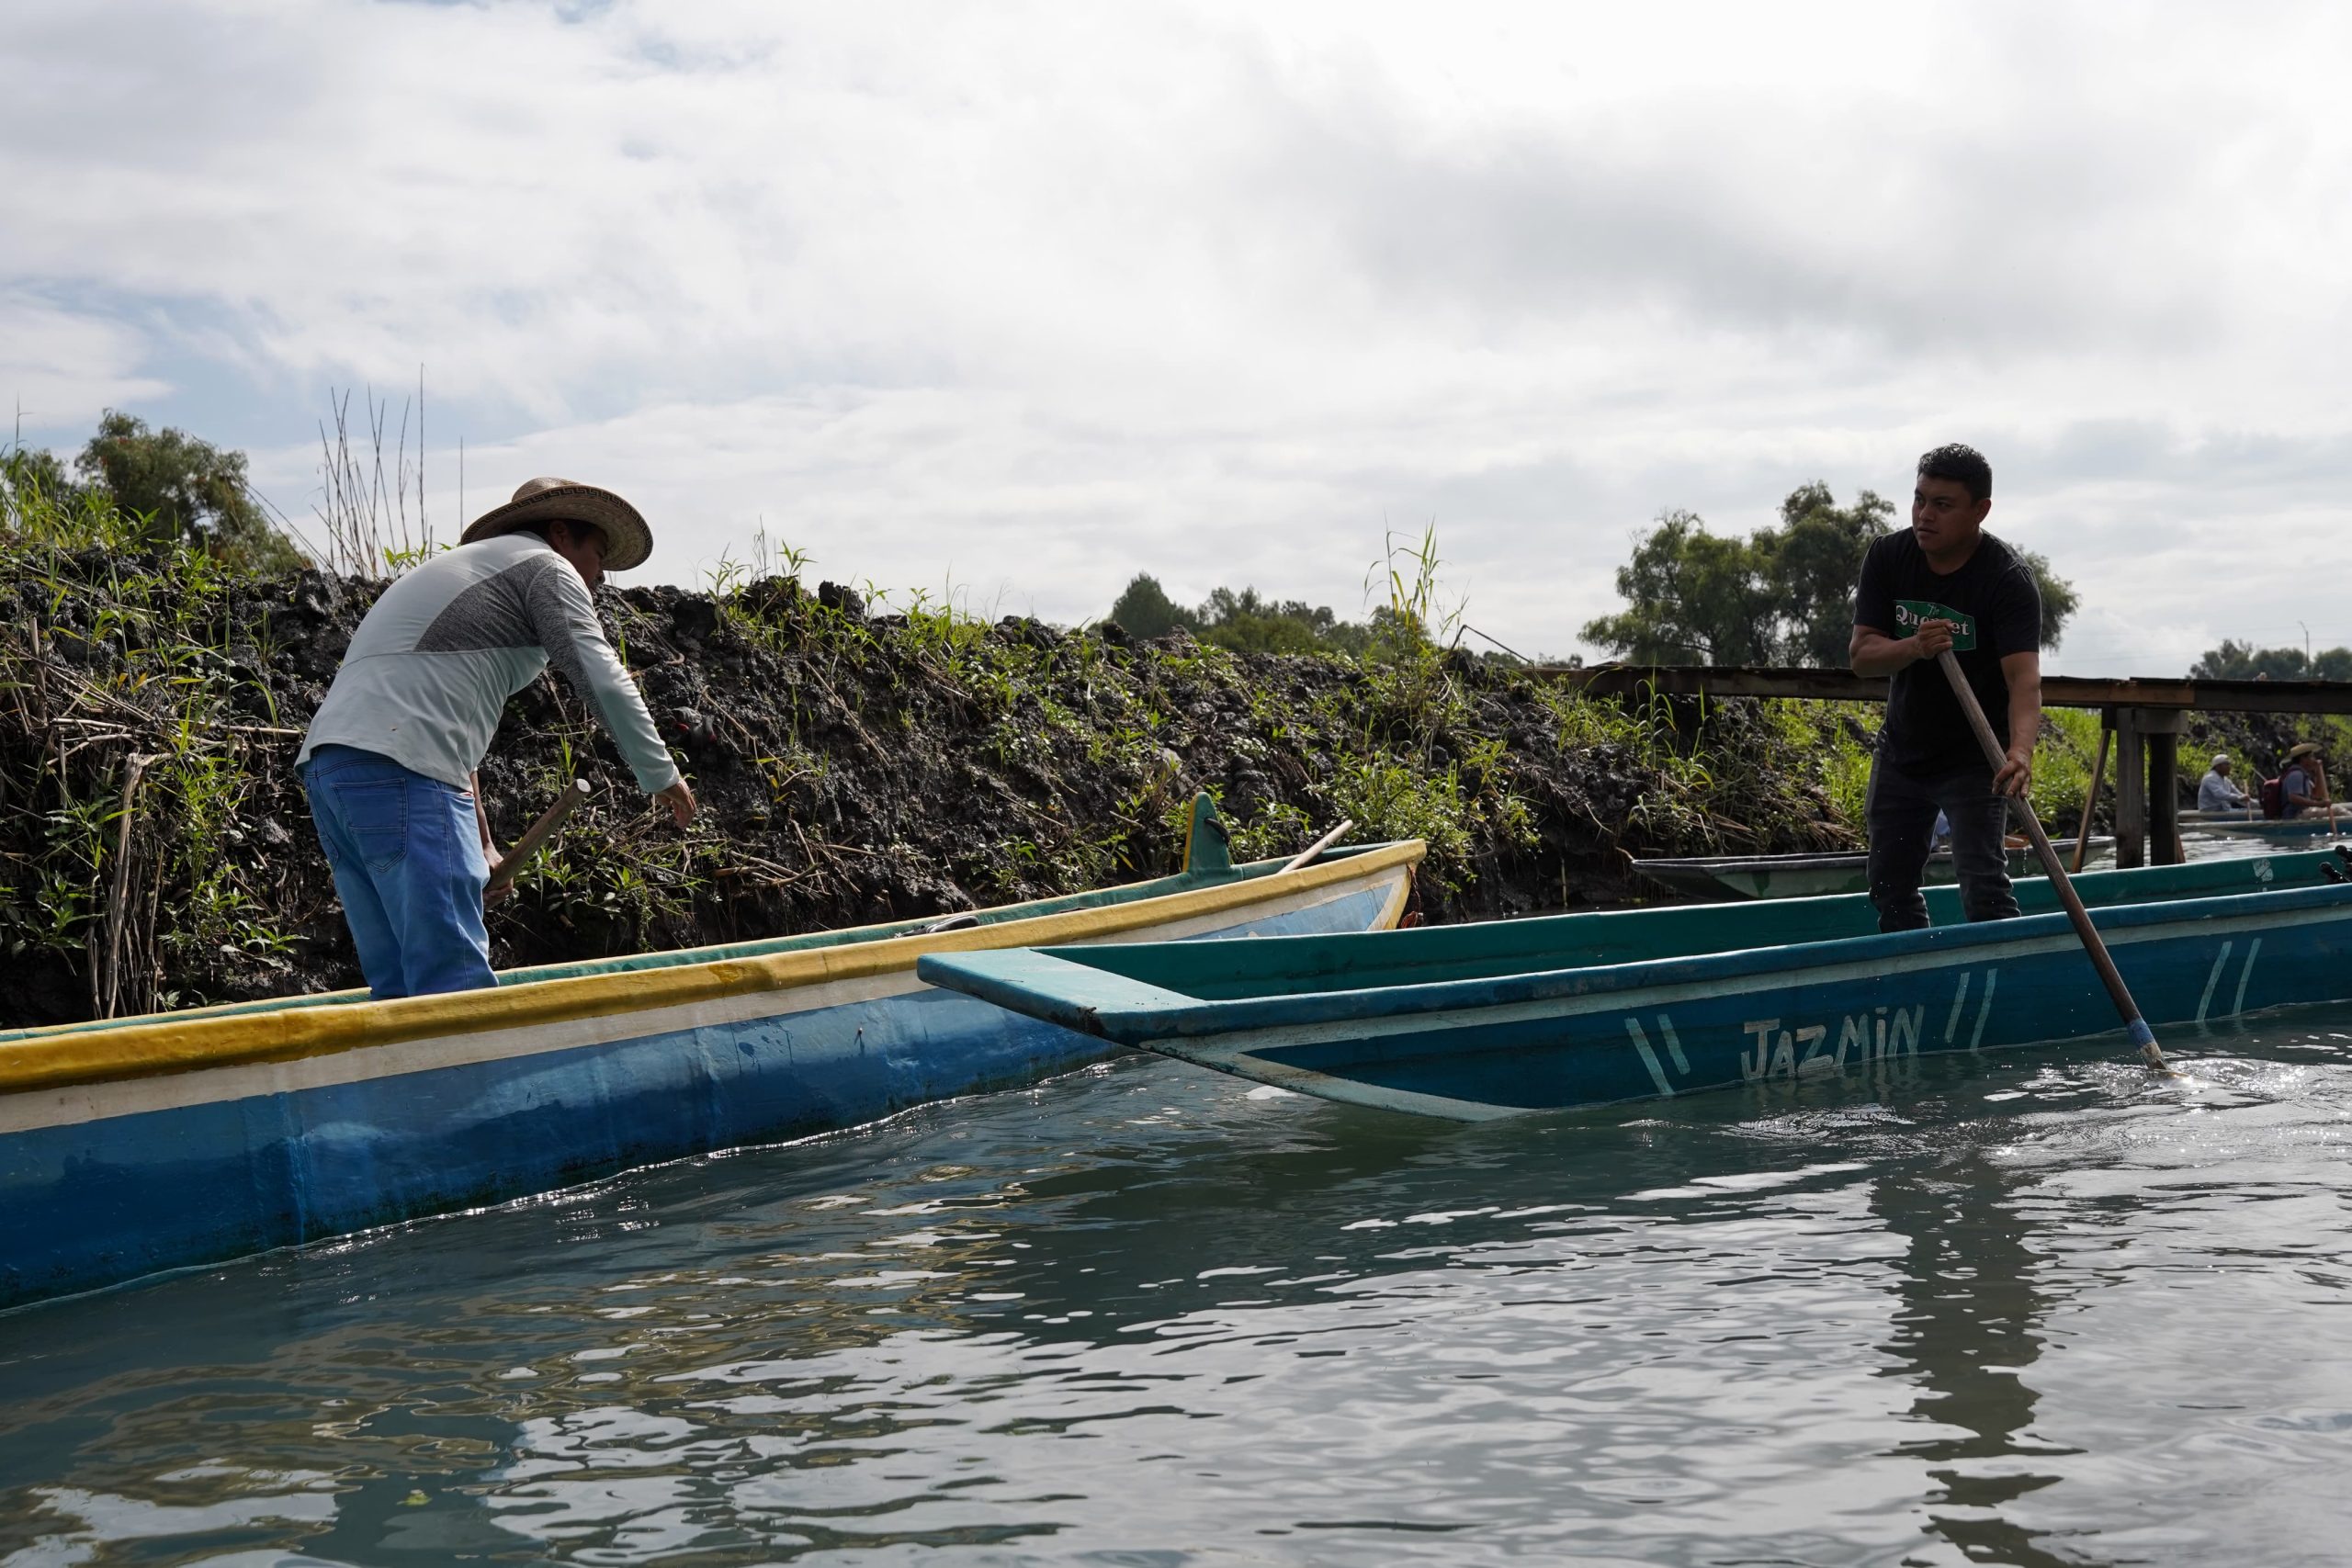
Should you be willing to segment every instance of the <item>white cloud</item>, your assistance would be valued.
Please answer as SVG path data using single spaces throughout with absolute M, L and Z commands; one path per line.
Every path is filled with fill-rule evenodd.
M 13 421 L 40 425 L 62 423 L 93 423 L 104 407 L 162 392 L 162 384 L 137 372 L 142 353 L 141 336 L 130 325 L 67 310 L 31 294 L 9 289 L 0 281 L 0 394 L 10 400 L 6 412 Z
M 437 406 L 435 509 L 457 514 L 447 435 L 469 429 L 469 503 L 547 468 L 628 489 L 662 525 L 655 572 L 688 580 L 763 517 L 835 575 L 930 586 L 951 570 L 980 595 L 1068 620 L 1099 612 L 1138 567 L 1188 593 L 1242 581 L 1353 608 L 1384 526 L 1435 522 L 1475 622 L 1517 646 L 1567 651 L 1576 625 L 1607 607 L 1628 531 L 1669 503 L 1751 527 L 1803 479 L 1901 493 L 1917 450 L 1958 436 L 1986 447 L 2002 479 L 1998 518 L 2086 591 L 2064 665 L 2157 673 L 2210 641 L 2302 618 L 2328 641 L 2352 641 L 2330 583 L 2352 559 L 2334 524 L 2352 448 L 2331 350 L 2343 337 L 2352 126 L 2332 71 L 2352 39 L 2333 7 L 1847 6 L 903 6 L 618 5 L 571 20 L 552 6 L 158 4 L 23 6 L 0 69 L 0 310 L 38 326 L 0 339 L 0 393 L 78 410 L 145 397 L 166 362 L 231 367 L 267 396 L 339 379 L 406 386 L 424 363 Z M 311 460 L 301 415 L 255 463 L 283 500 L 300 494 Z

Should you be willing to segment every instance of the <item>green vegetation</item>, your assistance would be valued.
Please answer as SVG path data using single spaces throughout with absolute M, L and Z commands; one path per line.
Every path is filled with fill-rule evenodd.
M 1852 624 L 1853 593 L 1863 557 L 1871 542 L 1890 531 L 1894 504 L 1865 489 L 1850 507 L 1838 508 L 1828 487 L 1816 481 L 1798 488 L 1781 503 L 1781 524 L 1742 539 L 1710 534 L 1699 514 L 1680 510 L 1664 511 L 1615 578 L 1626 609 L 1586 624 L 1583 639 L 1636 663 L 1843 667 Z M 2041 592 L 2044 649 L 2054 649 L 2078 602 L 2073 587 L 2053 574 L 2046 558 L 2021 550 Z
M 291 975 L 286 889 L 255 857 L 261 844 L 290 840 L 288 764 L 299 731 L 279 722 L 266 677 L 274 627 L 245 554 L 216 525 L 159 527 L 157 510 L 124 508 L 109 484 L 73 484 L 45 456 L 10 451 L 0 461 L 0 803 L 9 828 L 0 857 L 0 944 L 18 969 L 57 984 L 69 970 L 85 993 L 73 998 L 94 1013 L 141 1011 L 243 981 L 253 988 L 284 987 Z M 163 469 L 127 475 L 134 493 Z
M 1246 592 L 1218 595 L 1148 643 L 1121 619 L 1076 634 L 1017 617 L 978 620 L 951 592 L 888 595 L 804 581 L 808 561 L 762 538 L 700 593 L 657 586 L 605 593 L 612 630 L 708 809 L 685 836 L 649 806 L 579 698 L 554 678 L 519 693 L 482 775 L 494 829 L 507 840 L 571 778 L 587 778 L 594 795 L 491 917 L 500 964 L 558 961 L 930 914 L 1077 890 L 1175 871 L 1189 800 L 1204 788 L 1220 799 L 1240 859 L 1287 855 L 1346 816 L 1361 840 L 1420 837 L 1430 846 L 1418 897 L 1430 919 L 1462 919 L 1651 896 L 1626 869 L 1634 855 L 1809 851 L 1858 844 L 1873 713 L 1847 705 L 1590 698 L 1534 671 L 1472 658 L 1456 645 L 1462 613 L 1442 603 L 1434 538 L 1392 542 L 1376 577 L 1383 601 L 1355 626 Z M 379 581 L 311 570 L 267 574 L 207 527 L 165 533 L 101 483 L 78 482 L 41 457 L 0 454 L 0 1022 L 32 1021 L 354 984 L 346 937 L 292 764 L 299 739 Z M 2035 801 L 2055 829 L 2072 826 L 2098 734 L 2088 716 L 2051 715 Z M 1871 507 L 1832 516 L 1826 493 L 1793 518 L 1826 538 Z M 2289 738 L 2202 737 L 2267 766 Z M 370 567 L 385 554 L 363 537 L 351 558 Z
M 0 457 L 8 488 L 70 513 L 90 503 L 112 508 L 112 533 L 134 547 L 152 550 L 182 544 L 195 546 L 235 567 L 262 571 L 292 570 L 304 563 L 300 553 L 270 521 L 248 485 L 246 457 L 173 429 L 152 430 L 141 419 L 109 410 L 68 473 L 51 453 L 15 446 Z
M 1152 574 L 1138 573 L 1104 617 L 1132 637 L 1148 640 L 1181 629 L 1209 644 L 1236 652 L 1288 654 L 1323 652 L 1360 655 L 1368 650 L 1381 632 L 1383 617 L 1392 613 L 1386 605 L 1376 610 L 1370 624 L 1344 622 L 1328 606 L 1311 606 L 1300 601 L 1272 601 L 1250 586 L 1238 591 L 1220 585 L 1195 609 L 1176 605 Z
M 2251 644 L 2226 639 L 2217 648 L 2205 652 L 2188 671 L 2192 679 L 2352 680 L 2352 648 L 2337 647 L 2312 654 L 2301 647 L 2256 648 Z

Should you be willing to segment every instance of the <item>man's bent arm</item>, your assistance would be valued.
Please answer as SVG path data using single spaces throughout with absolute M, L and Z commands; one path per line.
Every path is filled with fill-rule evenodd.
M 2008 692 L 2008 732 L 2010 739 L 2005 763 L 1996 773 L 1995 793 L 2024 795 L 2030 788 L 2031 766 L 2041 715 L 2041 682 L 2038 651 L 2008 655 L 1999 661 Z
M 1951 647 L 1951 623 L 1931 618 L 1922 624 L 1918 633 L 1905 638 L 1893 638 L 1878 628 L 1860 624 L 1854 626 L 1849 641 L 1849 666 L 1853 673 L 1865 678 L 1886 678 L 1913 664 Z
M 527 612 L 551 662 L 594 704 L 642 789 L 657 795 L 680 783 L 680 774 L 647 709 L 642 695 L 607 642 L 585 585 L 570 567 L 540 572 L 525 593 Z

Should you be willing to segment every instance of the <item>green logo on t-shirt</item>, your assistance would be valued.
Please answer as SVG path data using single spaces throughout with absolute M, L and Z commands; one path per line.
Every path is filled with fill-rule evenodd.
M 1895 616 L 1901 635 L 1907 636 L 1916 633 L 1923 620 L 1933 618 L 1945 620 L 1953 626 L 1953 650 L 1963 652 L 1977 649 L 1977 627 L 1973 617 L 1947 606 L 1930 601 L 1897 600 Z

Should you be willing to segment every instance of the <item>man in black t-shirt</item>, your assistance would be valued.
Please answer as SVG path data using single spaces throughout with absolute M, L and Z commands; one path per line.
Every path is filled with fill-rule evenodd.
M 1849 658 L 1857 675 L 1892 677 L 1885 721 L 1878 739 L 1866 806 L 1871 892 L 1882 931 L 1917 929 L 1929 923 L 1919 889 L 1937 812 L 1948 816 L 1963 905 L 1971 920 L 2009 918 L 2019 913 L 2007 874 L 2004 837 L 2008 797 L 2027 795 L 2041 716 L 2039 593 L 2031 571 L 2018 554 L 1981 528 L 1990 507 L 1990 465 L 1971 446 L 1947 445 L 1919 458 L 1910 528 L 1881 537 L 1867 551 L 1860 574 Z M 1997 772 L 1989 763 L 1936 657 L 1951 649 L 2007 754 Z

